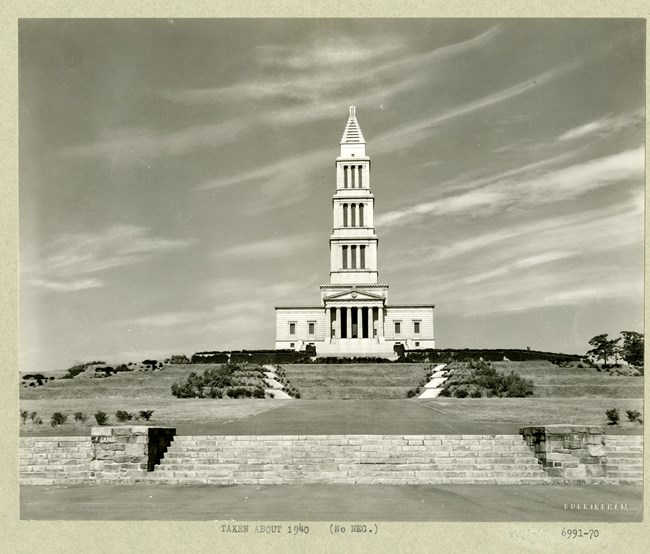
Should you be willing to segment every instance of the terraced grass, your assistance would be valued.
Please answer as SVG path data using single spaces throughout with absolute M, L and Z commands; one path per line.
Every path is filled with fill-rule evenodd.
M 391 399 L 406 398 L 408 391 L 418 386 L 421 381 L 425 380 L 427 374 L 426 370 L 432 364 L 294 364 L 282 366 L 291 385 L 299 391 L 302 399 Z
M 498 371 L 515 373 L 533 380 L 535 386 L 533 398 L 440 398 L 428 400 L 406 400 L 407 391 L 416 387 L 423 381 L 431 364 L 299 364 L 282 366 L 291 385 L 301 392 L 301 400 L 376 399 L 381 407 L 381 400 L 402 399 L 444 411 L 451 416 L 478 423 L 499 422 L 519 425 L 549 423 L 606 424 L 605 409 L 618 408 L 621 416 L 621 426 L 612 429 L 642 429 L 637 425 L 627 421 L 625 410 L 643 410 L 643 378 L 607 375 L 592 368 L 562 368 L 545 361 L 493 363 Z M 109 414 L 111 424 L 115 424 L 115 411 L 155 410 L 150 424 L 181 427 L 237 421 L 286 405 L 286 401 L 242 399 L 177 399 L 171 395 L 171 384 L 184 380 L 191 371 L 201 372 L 214 364 L 183 365 L 167 365 L 161 370 L 153 372 L 138 371 L 121 373 L 100 379 L 93 378 L 93 372 L 89 371 L 73 379 L 57 379 L 39 387 L 20 387 L 21 410 L 36 411 L 44 422 L 41 426 L 30 423 L 21 427 L 22 432 L 65 434 L 87 433 L 94 422 L 93 414 L 99 410 Z M 50 417 L 56 410 L 67 414 L 69 422 L 64 426 L 52 429 L 49 424 Z M 76 410 L 89 415 L 86 424 L 72 422 Z
M 517 398 L 449 398 L 440 397 L 433 399 L 418 399 L 414 401 L 427 407 L 442 411 L 449 415 L 476 422 L 515 423 L 519 425 L 560 424 L 607 425 L 606 409 L 617 408 L 621 416 L 620 425 L 607 429 L 614 434 L 617 429 L 643 430 L 638 424 L 627 421 L 625 410 L 643 410 L 643 398 L 589 398 L 585 397 L 561 398 L 537 397 Z
M 219 364 L 193 364 L 173 365 L 166 365 L 160 370 L 146 372 L 142 371 L 121 372 L 104 378 L 95 378 L 93 370 L 88 370 L 72 379 L 62 379 L 58 378 L 40 387 L 20 387 L 20 400 L 52 399 L 57 398 L 65 399 L 90 398 L 106 399 L 111 397 L 149 399 L 164 399 L 173 398 L 171 391 L 171 385 L 176 382 L 184 382 L 191 371 L 202 373 L 206 369 L 219 366 Z

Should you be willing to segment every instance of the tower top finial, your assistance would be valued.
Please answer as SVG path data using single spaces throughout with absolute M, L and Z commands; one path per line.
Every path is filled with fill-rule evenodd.
M 355 115 L 356 110 L 355 106 L 349 106 L 349 118 L 344 131 L 343 136 L 341 140 L 341 144 L 348 143 L 365 143 L 364 138 Z

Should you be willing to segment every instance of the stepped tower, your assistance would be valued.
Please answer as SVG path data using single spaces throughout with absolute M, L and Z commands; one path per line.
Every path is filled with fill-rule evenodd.
M 320 286 L 322 304 L 318 307 L 276 307 L 276 348 L 304 349 L 313 343 L 319 355 L 375 356 L 394 357 L 394 346 L 401 345 L 407 349 L 434 348 L 433 321 L 433 305 L 387 306 L 388 284 L 379 284 L 378 269 L 378 239 L 374 226 L 374 197 L 371 190 L 371 163 L 366 151 L 366 142 L 352 105 L 340 143 L 340 152 L 336 160 L 336 188 L 332 200 L 333 226 L 329 241 L 330 251 L 330 282 Z

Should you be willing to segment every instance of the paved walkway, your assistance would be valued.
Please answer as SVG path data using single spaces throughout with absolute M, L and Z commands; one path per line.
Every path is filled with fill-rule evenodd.
M 21 519 L 48 520 L 155 520 L 282 521 L 365 522 L 406 521 L 420 522 L 435 521 L 491 521 L 495 522 L 594 521 L 629 522 L 642 521 L 642 487 L 625 486 L 429 485 L 407 486 L 372 485 L 198 486 L 131 485 L 127 486 L 72 486 L 62 487 L 22 486 L 20 498 Z
M 298 400 L 285 403 L 279 407 L 248 418 L 225 423 L 218 423 L 207 425 L 177 425 L 178 434 L 206 435 L 210 434 L 239 435 L 243 434 L 258 435 L 347 434 L 518 434 L 520 425 L 510 423 L 488 422 L 476 422 L 448 414 L 438 409 L 422 405 L 414 400 Z

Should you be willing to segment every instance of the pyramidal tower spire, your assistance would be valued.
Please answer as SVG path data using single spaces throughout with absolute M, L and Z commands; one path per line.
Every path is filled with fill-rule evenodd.
M 350 106 L 349 111 L 349 117 L 341 139 L 341 158 L 352 157 L 365 157 L 365 140 L 357 119 L 355 106 Z

